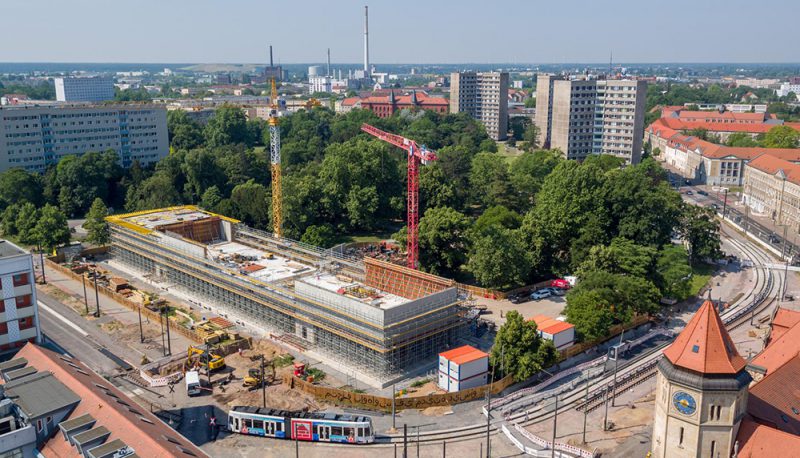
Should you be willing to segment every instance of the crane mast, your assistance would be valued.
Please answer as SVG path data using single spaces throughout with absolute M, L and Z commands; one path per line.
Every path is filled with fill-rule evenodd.
M 274 78 L 272 79 L 271 86 L 271 105 L 269 121 L 271 174 L 272 182 L 272 202 L 273 224 L 273 232 L 276 237 L 282 237 L 282 187 L 281 180 L 282 176 L 281 165 L 281 156 L 280 131 L 278 115 L 279 111 L 276 86 Z
M 419 166 L 437 159 L 435 152 L 428 149 L 423 145 L 419 145 L 413 140 L 383 131 L 365 123 L 361 125 L 361 130 L 381 140 L 403 149 L 407 152 L 407 267 L 417 269 L 418 257 L 419 193 Z

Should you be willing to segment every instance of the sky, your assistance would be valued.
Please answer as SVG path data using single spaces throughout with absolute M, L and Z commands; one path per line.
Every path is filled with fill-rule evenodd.
M 799 0 L 671 0 L 667 2 L 631 0 L 245 0 L 0 0 L 0 62 L 262 63 L 268 58 L 267 45 L 273 44 L 276 62 L 285 63 L 323 63 L 328 46 L 333 64 L 362 62 L 364 4 L 370 8 L 370 60 L 374 63 L 584 63 L 607 62 L 612 51 L 616 63 L 669 62 L 800 62 L 797 29 L 800 6 Z

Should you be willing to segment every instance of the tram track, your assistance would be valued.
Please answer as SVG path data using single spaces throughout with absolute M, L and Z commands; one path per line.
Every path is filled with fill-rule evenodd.
M 748 259 L 752 261 L 754 274 L 753 286 L 748 293 L 729 306 L 721 315 L 729 331 L 739 328 L 772 306 L 777 300 L 776 293 L 780 293 L 782 286 L 782 278 L 764 265 L 773 261 L 770 256 L 763 251 L 743 242 L 736 240 L 725 227 L 721 227 L 721 233 L 726 237 L 726 241 L 741 255 L 739 259 Z M 506 415 L 501 412 L 490 416 L 488 423 L 484 422 L 448 430 L 430 431 L 409 434 L 405 440 L 401 434 L 377 436 L 375 443 L 368 445 L 374 447 L 385 447 L 405 443 L 409 445 L 444 442 L 456 442 L 485 437 L 488 433 L 492 436 L 498 433 L 502 424 L 507 422 L 527 426 L 550 420 L 554 417 L 553 403 L 540 404 L 531 409 Z M 663 351 L 672 341 L 671 340 L 655 346 L 618 369 L 617 380 L 624 380 L 623 385 L 618 385 L 617 396 L 625 392 L 627 388 L 637 385 L 644 379 L 650 378 L 656 369 L 656 364 Z M 579 384 L 576 388 L 559 398 L 558 414 L 578 407 L 585 402 L 585 384 Z M 596 393 L 603 390 L 613 382 L 613 374 L 604 374 L 597 379 L 589 381 L 589 393 Z M 590 400 L 590 411 L 604 404 L 598 404 Z M 640 369 L 649 366 L 649 371 Z

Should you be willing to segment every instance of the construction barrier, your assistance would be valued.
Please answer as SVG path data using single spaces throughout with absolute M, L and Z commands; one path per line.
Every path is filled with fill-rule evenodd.
M 337 405 L 345 404 L 357 407 L 379 410 L 390 410 L 392 406 L 392 399 L 373 395 L 360 393 L 329 387 L 318 386 L 293 376 L 287 376 L 283 381 L 291 388 L 297 388 L 315 396 L 321 400 L 331 402 Z M 456 392 L 412 397 L 395 397 L 395 409 L 422 409 L 438 406 L 448 406 L 480 399 L 486 396 L 488 387 L 494 395 L 513 384 L 513 376 L 507 376 L 489 386 L 485 385 Z
M 635 317 L 630 323 L 616 325 L 609 328 L 609 333 L 605 336 L 592 341 L 582 342 L 567 348 L 559 352 L 559 361 L 562 361 L 579 354 L 619 335 L 625 330 L 635 328 L 650 321 L 650 317 L 646 315 L 640 315 Z

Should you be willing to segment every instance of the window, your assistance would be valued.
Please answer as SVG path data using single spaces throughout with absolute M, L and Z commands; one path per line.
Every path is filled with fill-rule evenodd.
M 679 432 L 679 441 L 678 446 L 682 446 L 683 445 L 684 433 L 684 428 L 682 427 L 680 427 Z
M 40 432 L 43 430 L 43 423 L 41 419 L 38 419 L 37 422 L 37 431 Z
M 253 427 L 253 421 L 250 419 L 244 419 L 244 426 L 249 429 Z
M 23 274 L 19 274 L 13 275 L 12 280 L 13 282 L 13 286 L 17 287 L 18 286 L 28 285 L 29 283 L 29 277 L 28 273 L 21 273 Z
M 339 436 L 343 435 L 343 428 L 340 426 L 333 426 L 331 429 L 331 435 Z
M 716 441 L 711 441 L 711 457 L 713 458 L 715 457 L 716 449 Z
M 15 298 L 17 308 L 22 308 L 27 307 L 32 305 L 32 294 L 27 294 L 29 295 L 19 296 Z
M 262 420 L 253 420 L 253 427 L 259 429 L 264 429 L 264 421 Z

